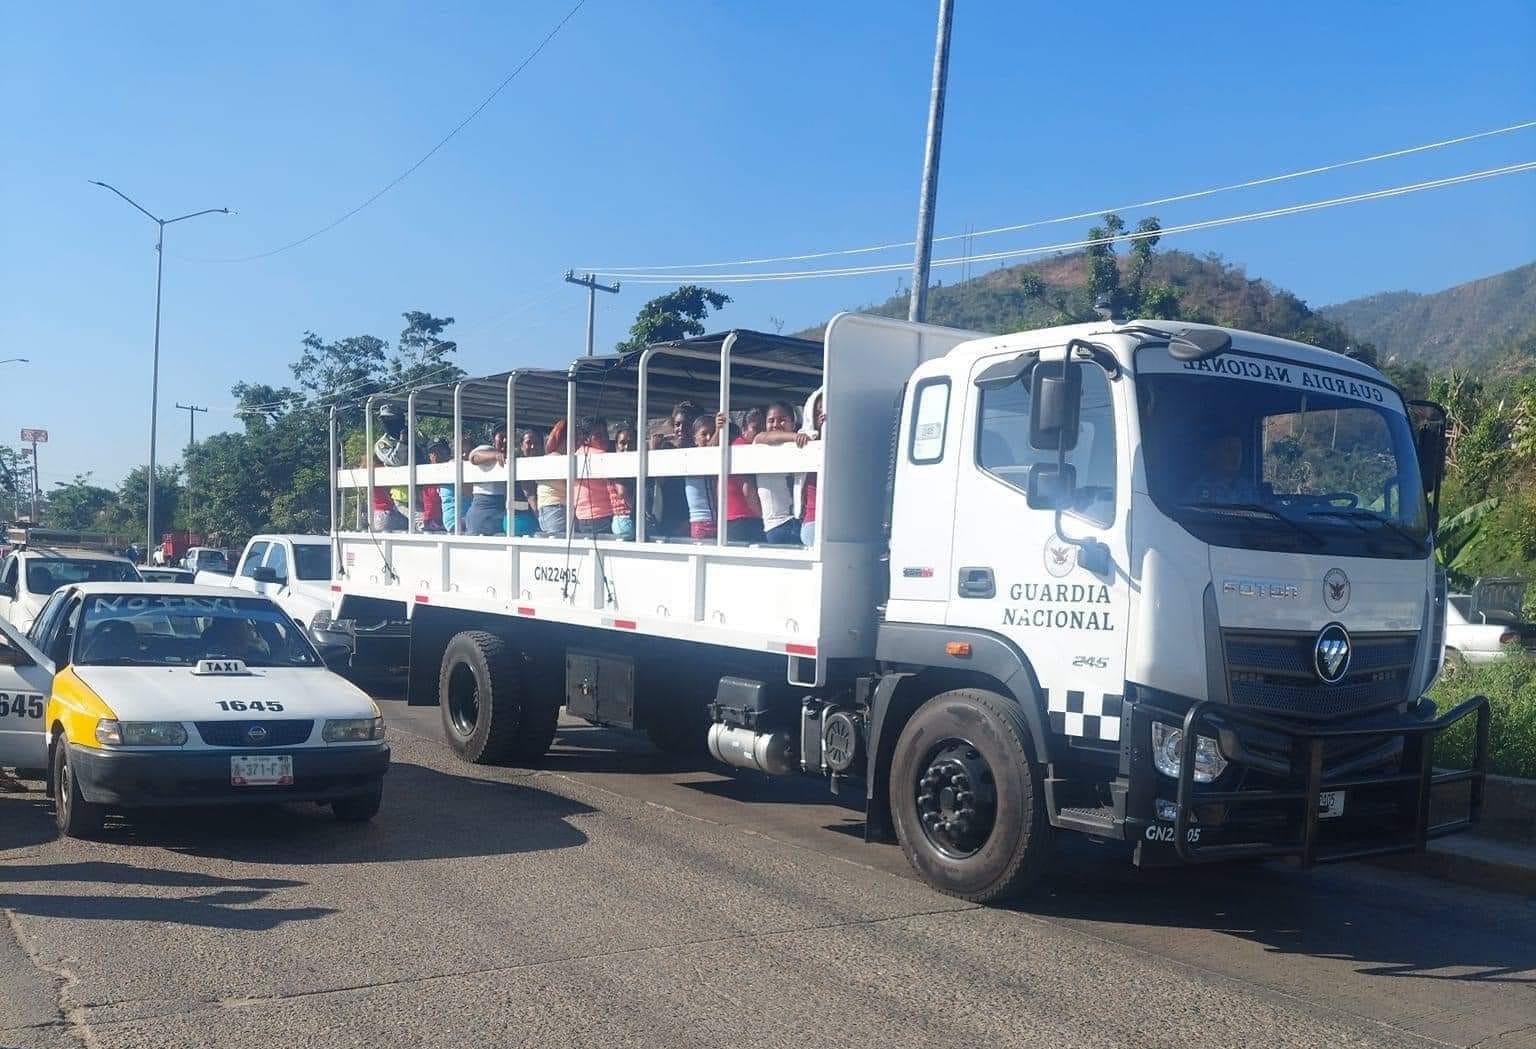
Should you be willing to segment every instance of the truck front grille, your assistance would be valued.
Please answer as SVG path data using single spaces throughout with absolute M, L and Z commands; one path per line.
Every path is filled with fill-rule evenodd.
M 1405 701 L 1417 643 L 1416 634 L 1358 634 L 1351 637 L 1353 649 L 1348 673 L 1339 683 L 1328 685 L 1320 680 L 1312 664 L 1316 633 L 1287 633 L 1228 630 L 1223 632 L 1230 694 L 1234 704 L 1291 716 L 1326 718 L 1348 715 Z

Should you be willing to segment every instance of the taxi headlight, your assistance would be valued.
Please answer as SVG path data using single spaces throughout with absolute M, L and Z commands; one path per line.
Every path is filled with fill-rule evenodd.
M 340 719 L 330 719 L 325 722 L 322 737 L 326 743 L 345 742 L 364 742 L 384 738 L 384 728 L 382 716 L 375 716 L 370 718 Z
M 329 609 L 322 609 L 314 614 L 310 622 L 309 627 L 312 632 L 319 632 L 329 630 L 332 622 L 332 615 Z
M 105 745 L 120 746 L 180 746 L 186 743 L 188 737 L 184 725 L 179 722 L 121 722 L 111 719 L 100 719 L 96 725 L 95 734 L 98 741 Z
M 1158 771 L 1176 779 L 1179 775 L 1184 743 L 1184 734 L 1181 728 L 1154 721 L 1151 725 L 1152 749 L 1154 764 Z M 1211 783 L 1224 771 L 1228 763 L 1221 754 L 1216 739 L 1199 735 L 1196 746 L 1194 764 L 1194 781 L 1200 783 Z

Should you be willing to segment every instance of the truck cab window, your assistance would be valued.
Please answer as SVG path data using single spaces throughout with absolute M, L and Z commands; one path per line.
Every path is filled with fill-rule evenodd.
M 271 545 L 265 561 L 265 567 L 272 569 L 275 574 L 277 583 L 287 583 L 288 569 L 286 550 L 282 542 L 276 542 Z
M 1084 366 L 1079 436 L 1075 447 L 1066 454 L 1066 462 L 1076 467 L 1076 501 L 1070 512 L 1104 526 L 1112 523 L 1115 503 L 1115 447 L 1113 403 L 1106 374 L 1096 366 Z M 1029 443 L 1030 393 L 1027 378 L 1006 386 L 981 389 L 976 461 L 984 471 L 1021 492 L 1027 491 L 1030 472 L 1037 463 L 1056 463 L 1057 452 L 1034 449 Z
M 931 379 L 920 383 L 913 398 L 914 407 L 909 442 L 909 459 L 914 464 L 920 465 L 940 462 L 944 456 L 950 389 L 949 379 Z
M 240 575 L 244 577 L 254 577 L 256 568 L 262 564 L 270 544 L 263 542 L 261 543 L 253 543 L 247 551 L 243 562 L 240 568 Z

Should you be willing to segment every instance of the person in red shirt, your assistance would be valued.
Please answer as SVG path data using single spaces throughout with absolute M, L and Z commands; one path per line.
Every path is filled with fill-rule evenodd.
M 760 543 L 764 541 L 762 514 L 755 474 L 731 474 L 728 479 L 726 495 L 726 542 Z M 727 439 L 733 447 L 749 445 L 753 442 L 742 434 L 741 430 L 722 413 L 716 413 L 716 443 Z

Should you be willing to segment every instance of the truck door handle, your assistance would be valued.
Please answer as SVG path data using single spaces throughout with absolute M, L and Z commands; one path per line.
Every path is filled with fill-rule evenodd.
M 959 569 L 958 593 L 961 598 L 989 599 L 996 596 L 996 589 L 992 569 L 984 567 L 963 567 Z

